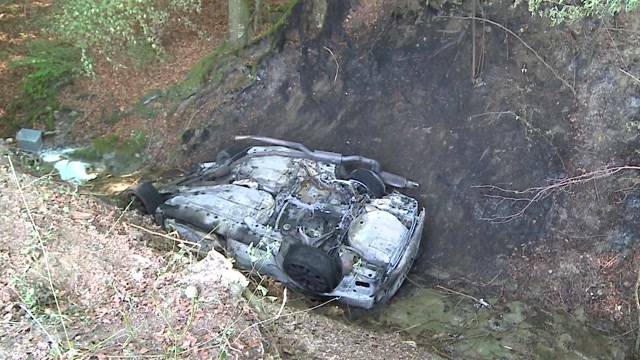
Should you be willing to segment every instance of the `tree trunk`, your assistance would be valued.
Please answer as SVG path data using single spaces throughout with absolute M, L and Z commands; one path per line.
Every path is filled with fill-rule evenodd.
M 232 45 L 237 46 L 242 46 L 246 45 L 250 36 L 250 11 L 249 0 L 228 0 L 228 5 L 229 9 L 228 16 L 229 40 Z

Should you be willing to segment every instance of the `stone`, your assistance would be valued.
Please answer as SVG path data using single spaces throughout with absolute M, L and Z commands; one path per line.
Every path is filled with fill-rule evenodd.
M 16 136 L 17 145 L 21 150 L 29 152 L 35 153 L 39 152 L 42 148 L 43 144 L 42 139 L 42 131 L 33 129 L 28 129 L 24 128 L 19 130 Z
M 187 286 L 184 292 L 185 296 L 189 299 L 195 299 L 198 295 L 198 288 L 192 285 L 188 285 L 190 286 Z

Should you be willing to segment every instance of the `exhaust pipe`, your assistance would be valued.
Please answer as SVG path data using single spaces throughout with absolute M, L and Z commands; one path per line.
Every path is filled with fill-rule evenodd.
M 304 154 L 306 158 L 316 161 L 331 163 L 337 165 L 349 165 L 368 169 L 378 173 L 383 181 L 388 185 L 399 188 L 417 188 L 419 184 L 398 175 L 382 171 L 379 162 L 373 159 L 357 155 L 343 155 L 338 153 L 323 151 L 311 150 L 304 145 L 300 143 L 283 140 L 267 137 L 248 135 L 241 135 L 234 138 L 236 141 L 241 140 L 253 140 L 272 145 L 287 147 L 298 151 Z

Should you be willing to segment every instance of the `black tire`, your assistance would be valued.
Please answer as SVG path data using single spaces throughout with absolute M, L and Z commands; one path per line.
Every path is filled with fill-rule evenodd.
M 154 214 L 158 206 L 164 202 L 162 195 L 158 191 L 151 183 L 147 182 L 143 182 L 127 190 L 126 195 L 127 202 L 134 200 L 138 202 L 140 206 L 141 210 L 148 214 Z
M 335 258 L 317 248 L 301 244 L 294 244 L 289 249 L 284 259 L 283 267 L 288 276 L 304 289 L 315 294 L 321 294 L 330 292 L 337 287 L 342 278 L 342 274 L 340 262 Z
M 354 180 L 364 185 L 367 189 L 370 195 L 375 198 L 379 198 L 385 195 L 386 191 L 386 187 L 382 179 L 376 173 L 371 170 L 365 169 L 356 169 L 349 175 L 349 179 Z

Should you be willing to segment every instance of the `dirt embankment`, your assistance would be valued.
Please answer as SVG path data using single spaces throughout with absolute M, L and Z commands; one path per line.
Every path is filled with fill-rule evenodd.
M 265 352 L 263 338 L 258 327 L 250 327 L 259 319 L 241 296 L 246 279 L 231 268 L 231 264 L 219 254 L 213 252 L 199 264 L 188 252 L 172 252 L 160 253 L 145 245 L 145 234 L 128 224 L 135 223 L 148 227 L 141 218 L 132 213 L 122 214 L 121 210 L 82 194 L 82 189 L 52 182 L 49 176 L 37 178 L 14 171 L 9 156 L 16 162 L 18 158 L 1 147 L 0 168 L 0 282 L 1 314 L 0 358 L 48 358 L 60 355 L 71 358 L 83 358 L 121 355 L 168 356 L 210 358 L 222 353 L 251 358 L 261 357 Z

